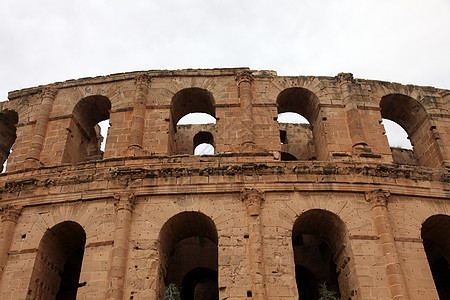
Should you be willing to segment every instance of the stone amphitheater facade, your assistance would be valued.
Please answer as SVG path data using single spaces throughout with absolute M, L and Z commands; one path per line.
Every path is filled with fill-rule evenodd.
M 7 162 L 6 171 L 0 174 L 1 235 L 0 240 L 0 299 L 162 299 L 166 288 L 173 283 L 181 293 L 182 299 L 316 299 L 320 282 L 346 299 L 449 299 L 450 216 L 450 90 L 352 78 L 351 73 L 342 73 L 334 77 L 298 76 L 279 76 L 273 71 L 256 71 L 245 68 L 134 72 L 67 81 L 10 92 L 8 101 L 0 103 L 0 161 Z M 381 118 L 393 120 L 407 130 L 414 150 L 390 148 Z M 178 121 L 185 115 L 197 112 L 207 113 L 217 119 L 215 124 L 178 125 Z M 278 113 L 296 112 L 308 119 L 309 124 L 277 123 Z M 104 152 L 100 148 L 99 121 L 108 120 L 110 124 Z M 195 146 L 204 143 L 214 146 L 214 155 L 193 155 Z

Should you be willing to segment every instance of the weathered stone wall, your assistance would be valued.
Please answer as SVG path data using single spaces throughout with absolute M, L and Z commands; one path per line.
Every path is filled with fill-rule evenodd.
M 281 152 L 288 153 L 295 157 L 291 159 L 304 160 L 316 160 L 317 158 L 315 151 L 314 142 L 310 124 L 300 124 L 283 123 L 279 124 L 280 136 L 285 134 L 285 138 L 282 142 L 281 148 Z
M 298 287 L 305 283 L 298 270 L 303 266 L 316 277 L 337 281 L 342 299 L 437 299 L 438 295 L 425 248 L 434 243 L 446 260 L 450 262 L 450 246 L 439 244 L 450 222 L 427 225 L 426 244 L 424 248 L 422 225 L 432 217 L 450 218 L 449 185 L 450 149 L 449 90 L 356 79 L 349 74 L 340 74 L 336 77 L 278 77 L 274 71 L 254 71 L 242 69 L 225 69 L 135 72 L 75 80 L 11 92 L 9 101 L 1 104 L 0 136 L 16 137 L 5 173 L 0 174 L 0 299 L 54 299 L 60 279 L 44 275 L 62 273 L 71 244 L 59 252 L 47 248 L 41 241 L 54 240 L 61 244 L 60 224 L 78 224 L 86 236 L 76 299 L 162 299 L 163 288 L 173 281 L 186 292 L 189 280 L 194 280 L 195 293 L 218 293 L 220 299 L 298 299 Z M 381 117 L 394 119 L 408 131 L 414 144 L 414 153 L 391 150 L 381 124 Z M 212 132 L 215 155 L 193 156 L 194 136 L 200 131 Z M 177 119 L 190 112 L 206 112 L 216 117 L 216 125 L 179 125 L 175 133 Z M 110 125 L 104 154 L 98 152 L 95 123 L 109 118 Z M 312 125 L 278 124 L 277 115 L 288 110 L 305 116 Z M 288 143 L 281 144 L 280 130 L 286 130 Z M 291 154 L 298 159 L 284 162 L 282 152 Z M 12 143 L 1 143 L 6 157 Z M 319 253 L 333 261 L 325 265 Z M 86 151 L 99 154 L 96 161 Z

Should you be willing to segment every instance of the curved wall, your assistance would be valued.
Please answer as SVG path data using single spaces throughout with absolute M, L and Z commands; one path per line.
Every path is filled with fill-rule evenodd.
M 47 259 L 41 255 L 41 241 L 50 239 L 49 230 L 61 222 L 73 222 L 82 227 L 86 235 L 76 299 L 160 299 L 177 263 L 196 285 L 188 287 L 192 294 L 218 293 L 220 299 L 298 299 L 296 263 L 305 260 L 307 249 L 323 249 L 332 260 L 334 283 L 343 299 L 436 299 L 438 294 L 422 240 L 422 224 L 434 215 L 450 215 L 449 195 L 450 139 L 449 90 L 357 79 L 345 72 L 334 77 L 279 76 L 273 71 L 258 71 L 240 68 L 231 69 L 156 71 L 137 72 L 74 80 L 11 92 L 7 102 L 1 103 L 0 134 L 9 137 L 2 145 L 2 156 L 8 156 L 6 171 L 0 175 L 0 210 L 2 215 L 0 242 L 0 299 L 28 299 L 29 295 L 47 297 L 56 289 L 56 282 L 31 282 L 43 271 L 36 268 Z M 382 117 L 393 119 L 407 130 L 415 148 L 398 160 L 398 150 L 390 148 L 381 121 Z M 209 132 L 214 144 L 214 155 L 193 156 L 194 136 L 200 132 Z M 216 119 L 216 125 L 177 125 L 175 121 L 192 112 L 208 113 Z M 311 124 L 278 124 L 276 115 L 283 112 L 295 112 L 305 116 Z M 99 148 L 100 137 L 95 123 L 108 118 L 110 123 L 104 153 Z M 183 264 L 183 259 L 213 249 L 217 249 L 217 259 L 208 259 L 208 265 L 197 258 Z M 325 267 L 308 263 L 308 274 L 318 277 Z M 439 255 L 449 262 L 450 256 L 444 248 Z M 191 218 L 172 218 L 190 212 Z M 196 214 L 209 221 L 194 221 Z M 14 146 L 10 141 L 15 128 Z M 173 241 L 168 248 L 165 238 Z

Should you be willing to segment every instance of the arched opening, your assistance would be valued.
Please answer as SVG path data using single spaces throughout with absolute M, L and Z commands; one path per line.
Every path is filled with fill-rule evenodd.
M 71 300 L 76 298 L 78 287 L 80 286 L 79 281 L 86 239 L 86 235 L 84 229 L 77 223 L 70 221 L 65 221 L 54 226 L 46 231 L 40 242 L 29 286 L 28 293 L 31 299 L 58 299 Z
M 187 273 L 184 277 L 182 282 L 182 286 L 181 299 L 205 299 L 212 300 L 219 298 L 217 286 L 218 286 L 217 277 L 217 273 L 212 270 L 208 268 L 201 267 L 192 270 Z
M 431 167 L 440 167 L 442 164 L 442 158 L 436 142 L 436 138 L 433 133 L 434 128 L 431 124 L 428 116 L 422 105 L 414 99 L 408 96 L 400 94 L 391 94 L 383 97 L 380 102 L 380 106 L 382 118 L 395 122 L 406 131 L 412 146 L 412 150 L 405 148 L 399 150 L 391 146 L 394 162 L 415 164 L 415 159 L 421 165 Z M 387 133 L 389 129 L 385 127 Z
M 318 112 L 318 99 L 316 95 L 309 90 L 302 88 L 296 87 L 283 90 L 277 97 L 278 115 L 278 119 L 280 134 L 281 152 L 290 154 L 289 158 L 295 157 L 299 160 L 315 160 L 317 157 L 317 150 L 318 140 L 316 141 L 315 137 L 318 133 L 316 121 Z
M 284 112 L 278 114 L 277 121 L 280 123 L 302 124 L 310 124 L 308 120 L 303 116 L 298 113 L 294 112 Z
M 214 153 L 214 140 L 213 136 L 210 132 L 202 131 L 197 133 L 194 137 L 194 155 L 213 155 Z
M 296 282 L 299 296 L 299 300 L 300 299 L 314 300 L 319 298 L 319 284 L 317 279 L 311 271 L 305 267 L 297 264 L 295 266 L 295 270 Z
M 296 161 L 297 159 L 296 157 L 289 153 L 283 152 L 281 152 L 281 160 L 284 161 Z
M 171 155 L 188 154 L 193 154 L 193 138 L 199 131 L 204 131 L 212 133 L 215 132 L 215 101 L 211 93 L 204 89 L 198 88 L 187 88 L 178 92 L 173 96 L 171 106 L 171 113 L 169 131 L 169 152 Z
M 313 209 L 305 212 L 298 217 L 294 224 L 292 234 L 292 243 L 294 251 L 295 271 L 299 299 L 318 299 L 319 293 L 319 284 L 325 283 L 329 291 L 335 292 L 337 297 L 342 294 L 342 298 L 346 299 L 350 291 L 348 283 L 350 270 L 346 269 L 339 269 L 335 266 L 341 263 L 345 255 L 344 246 L 348 235 L 345 225 L 339 217 L 332 213 L 327 211 L 317 209 Z
M 449 266 L 450 258 L 450 216 L 446 215 L 434 215 L 426 220 L 422 225 L 421 234 L 426 254 L 437 291 L 440 299 L 450 299 L 450 264 Z
M 411 143 L 409 139 L 408 134 L 400 125 L 395 122 L 388 119 L 382 119 L 382 123 L 385 129 L 387 139 L 390 146 L 394 162 L 397 163 L 404 164 L 417 165 L 417 159 L 415 156 Z
M 389 145 L 392 147 L 406 149 L 411 149 L 412 151 L 412 146 L 410 141 L 408 137 L 408 133 L 397 123 L 388 119 L 382 119 L 382 123 L 385 128 L 388 141 Z
M 160 270 L 161 281 L 162 285 L 167 286 L 171 284 L 175 284 L 181 292 L 181 297 L 183 300 L 194 299 L 218 299 L 218 248 L 217 250 L 218 238 L 217 231 L 213 221 L 208 217 L 201 213 L 197 212 L 184 212 L 176 215 L 169 219 L 162 227 L 160 233 L 160 259 L 161 263 Z
M 89 96 L 80 100 L 73 110 L 72 117 L 68 130 L 68 134 L 65 148 L 63 156 L 63 163 L 71 163 L 73 164 L 85 161 L 100 160 L 103 158 L 103 152 L 101 149 L 102 140 L 107 139 L 102 136 L 99 123 L 109 119 L 109 112 L 111 108 L 111 101 L 105 96 L 96 95 L 94 96 Z M 103 127 L 107 129 L 106 123 Z
M 2 168 L 3 173 L 6 169 L 6 164 L 14 143 L 16 139 L 16 126 L 15 126 L 18 122 L 18 116 L 16 112 L 11 110 L 4 110 L 0 112 L 0 161 Z

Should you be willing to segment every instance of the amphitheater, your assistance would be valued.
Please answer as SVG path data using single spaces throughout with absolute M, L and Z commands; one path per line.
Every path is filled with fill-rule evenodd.
M 450 299 L 450 90 L 352 78 L 351 73 L 341 73 L 334 77 L 298 76 L 278 76 L 275 71 L 258 71 L 245 68 L 141 71 L 72 80 L 10 92 L 7 101 L 0 103 L 0 163 L 6 162 L 6 170 L 0 174 L 0 299 L 163 299 L 168 286 L 173 283 L 184 299 L 317 299 L 323 283 L 341 299 Z M 390 147 L 381 119 L 392 120 L 405 129 L 413 146 L 413 150 Z M 180 119 L 201 113 L 214 121 L 202 124 L 183 124 Z M 288 113 L 303 116 L 309 123 L 278 122 L 278 116 Z M 105 120 L 110 123 L 103 151 L 99 122 Z M 205 143 L 210 151 L 202 155 L 193 151 Z

